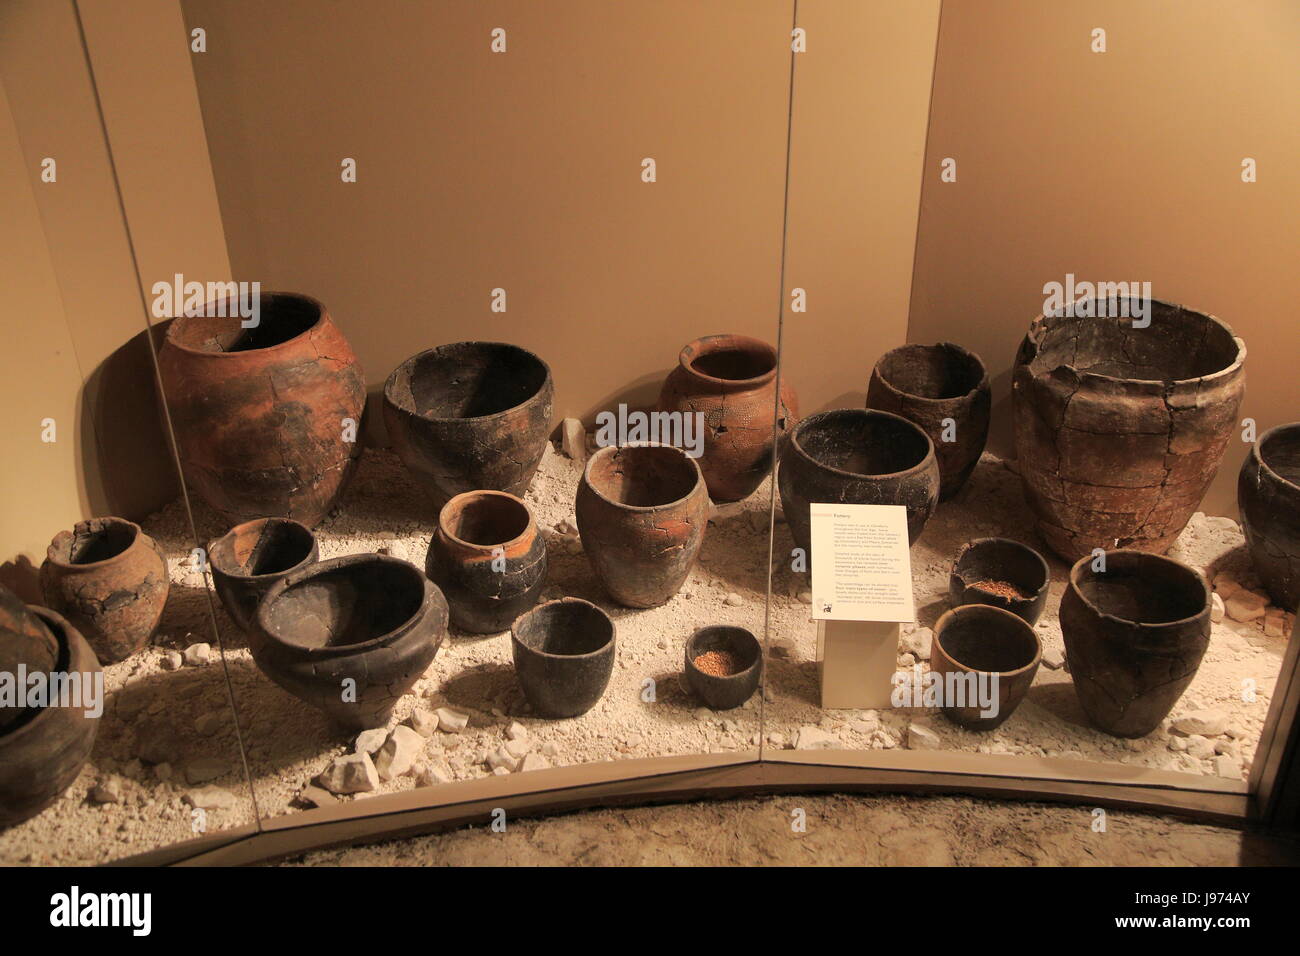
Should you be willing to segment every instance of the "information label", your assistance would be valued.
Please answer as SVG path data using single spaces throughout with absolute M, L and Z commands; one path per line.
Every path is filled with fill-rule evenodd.
M 848 621 L 912 622 L 915 618 L 906 509 L 899 505 L 811 504 L 812 617 L 816 621 Z

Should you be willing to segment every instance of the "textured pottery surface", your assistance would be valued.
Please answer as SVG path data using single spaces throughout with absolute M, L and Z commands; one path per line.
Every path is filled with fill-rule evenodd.
M 475 491 L 456 496 L 443 507 L 427 556 L 427 574 L 442 590 L 449 604 L 451 623 L 473 633 L 497 633 L 507 630 L 516 617 L 536 604 L 547 579 L 547 547 L 525 502 L 505 492 Z
M 1255 569 L 1275 604 L 1295 614 L 1300 602 L 1300 422 L 1272 428 L 1254 444 L 1239 474 L 1238 501 L 1242 525 Z
M 576 494 L 576 518 L 583 548 L 598 578 L 612 597 L 625 606 L 643 608 L 664 604 L 680 589 L 698 557 L 708 522 L 710 500 L 698 465 L 683 450 L 666 445 L 646 444 L 601 448 L 589 459 Z
M 1117 737 L 1142 737 L 1157 728 L 1192 681 L 1208 645 L 1211 627 L 1210 585 L 1198 571 L 1171 559 L 1138 551 L 1122 550 L 1105 553 L 1105 572 L 1094 571 L 1092 556 L 1081 558 L 1074 566 L 1060 606 L 1060 620 L 1069 668 L 1080 704 L 1094 726 Z
M 253 627 L 258 602 L 274 584 L 292 572 L 315 562 L 319 556 L 317 543 L 310 529 L 301 523 L 287 518 L 263 518 L 237 525 L 225 535 L 208 543 L 208 557 L 215 588 L 226 610 L 241 629 L 247 631 Z
M 948 610 L 935 624 L 931 655 L 931 672 L 941 675 L 981 674 L 998 676 L 997 697 L 990 715 L 971 694 L 977 689 L 969 682 L 965 684 L 966 704 L 946 699 L 943 711 L 954 723 L 972 730 L 991 730 L 1006 721 L 1025 698 L 1038 670 L 1041 658 L 1041 644 L 1032 626 L 1022 618 L 1000 608 L 984 605 L 966 605 Z
M 906 508 L 910 543 L 915 543 L 938 504 L 940 474 L 931 441 L 921 428 L 899 416 L 878 410 L 840 409 L 812 415 L 798 423 L 783 442 L 777 479 L 784 513 L 796 546 L 810 550 L 810 503 L 901 505 Z
M 974 539 L 961 547 L 955 559 L 949 582 L 949 600 L 953 607 L 972 604 L 984 604 L 1008 610 L 1033 625 L 1037 623 L 1045 608 L 1051 580 L 1049 568 L 1044 558 L 1035 550 L 1019 542 L 1002 538 Z M 984 586 L 989 582 L 999 582 L 1012 586 L 1022 596 L 1010 596 Z
M 307 296 L 285 293 L 262 293 L 258 326 L 244 330 L 240 318 L 179 316 L 171 324 L 159 356 L 160 375 L 186 482 L 231 524 L 266 516 L 291 517 L 313 527 L 334 506 L 352 470 L 360 442 L 347 440 L 348 420 L 356 424 L 350 431 L 358 435 L 365 404 L 365 377 L 354 352 L 321 303 Z
M 61 531 L 52 541 L 39 574 L 46 604 L 62 615 L 86 638 L 100 661 L 110 663 L 123 660 L 147 645 L 158 626 L 169 593 L 170 581 L 166 560 L 156 543 L 135 524 L 122 518 L 108 517 L 79 522 L 72 531 Z
M 262 672 L 287 691 L 326 713 L 339 726 L 352 731 L 386 725 L 399 698 L 408 692 L 432 662 L 446 633 L 449 609 L 441 591 L 413 564 L 384 555 L 350 555 L 319 562 L 292 573 L 274 585 L 258 607 L 256 631 L 249 635 L 250 651 Z M 345 680 L 355 681 L 354 699 L 344 700 Z
M 0 675 L 17 675 L 21 666 L 28 673 L 47 673 L 54 669 L 59 655 L 59 643 L 40 618 L 25 606 L 19 598 L 8 589 L 0 585 Z M 0 706 L 0 733 L 26 716 L 26 707 Z
M 712 500 L 719 503 L 747 498 L 771 471 L 774 457 L 774 421 L 783 433 L 798 419 L 797 401 L 793 390 L 782 383 L 780 412 L 776 406 L 777 356 L 774 348 L 761 340 L 739 335 L 713 335 L 686 344 L 679 356 L 679 365 L 667 377 L 660 393 L 659 410 L 704 415 L 704 450 L 698 462 Z
M 1217 318 L 1177 306 L 1152 300 L 1149 328 L 1132 328 L 1133 319 L 1046 316 L 1035 319 L 1016 357 L 1012 385 L 1017 451 L 1023 484 L 1041 534 L 1055 553 L 1071 562 L 1096 548 L 1128 548 L 1163 553 L 1183 529 L 1213 479 L 1227 445 L 1236 433 L 1238 409 L 1244 392 L 1245 345 Z
M 394 370 L 384 387 L 384 418 L 389 438 L 399 457 L 439 507 L 458 494 L 475 490 L 501 490 L 520 497 L 526 492 L 539 463 L 551 430 L 553 383 L 548 365 L 529 350 L 503 343 L 463 342 L 438 347 L 415 355 Z
M 53 803 L 76 779 L 90 755 L 98 726 L 98 717 L 87 716 L 85 706 L 48 706 L 25 711 L 21 720 L 0 729 L 0 830 L 36 815 Z M 32 606 L 27 609 L 40 620 L 59 648 L 54 670 L 69 674 L 79 674 L 81 682 L 92 681 L 101 668 L 90 646 L 70 623 L 59 615 L 44 608 Z
M 575 717 L 587 712 L 599 701 L 609 682 L 616 655 L 616 631 L 614 623 L 605 612 L 595 605 L 577 598 L 565 598 L 543 603 L 520 616 L 511 627 L 512 651 L 516 674 L 525 696 L 537 715 L 553 719 Z
M 726 710 L 741 706 L 752 696 L 759 684 L 762 671 L 762 647 L 750 631 L 740 627 L 719 625 L 699 629 L 686 641 L 684 670 L 691 692 L 707 706 L 715 710 Z M 707 674 L 694 664 L 695 658 L 710 652 L 721 652 L 729 655 L 738 665 L 736 672 L 726 675 Z
M 932 346 L 906 345 L 887 352 L 874 367 L 868 387 L 867 407 L 897 414 L 922 427 L 933 443 L 941 477 L 940 500 L 948 500 L 965 484 L 984 450 L 990 421 L 991 393 L 984 365 L 978 356 L 959 346 L 948 343 L 940 343 Z

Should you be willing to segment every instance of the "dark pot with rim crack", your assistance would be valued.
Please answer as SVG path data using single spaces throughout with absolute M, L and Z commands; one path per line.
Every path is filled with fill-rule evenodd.
M 967 543 L 959 550 L 949 577 L 949 596 L 952 607 L 973 604 L 984 604 L 1008 610 L 1033 625 L 1037 623 L 1045 607 L 1050 586 L 1050 571 L 1046 561 L 1036 550 L 1019 542 L 1003 538 L 979 538 Z
M 289 574 L 317 561 L 319 556 L 317 541 L 311 530 L 301 523 L 289 518 L 263 518 L 240 524 L 208 544 L 208 559 L 215 587 L 225 609 L 241 630 L 248 631 L 253 627 L 258 603 L 274 584 Z

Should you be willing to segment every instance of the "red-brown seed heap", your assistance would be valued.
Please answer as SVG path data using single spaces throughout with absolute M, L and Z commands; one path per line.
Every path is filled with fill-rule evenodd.
M 1014 585 L 1008 582 L 989 579 L 977 582 L 973 586 L 1009 600 L 1015 599 L 1022 600 L 1028 600 L 1031 596 L 1024 593 Z
M 723 677 L 735 674 L 742 670 L 740 663 L 732 653 L 725 651 L 709 651 L 695 657 L 693 662 L 697 669 L 708 675 Z

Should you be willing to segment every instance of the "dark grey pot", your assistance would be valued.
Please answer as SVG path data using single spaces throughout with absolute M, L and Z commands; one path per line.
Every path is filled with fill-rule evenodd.
M 213 539 L 208 546 L 208 560 L 215 588 L 227 612 L 242 630 L 249 631 L 254 625 L 257 605 L 274 584 L 290 573 L 315 563 L 319 556 L 317 541 L 308 526 L 292 519 L 272 517 L 257 519 L 237 525 L 220 538 Z
M 974 604 L 990 605 L 1010 611 L 1032 625 L 1037 623 L 1045 607 L 1050 584 L 1050 569 L 1041 554 L 1024 544 L 1006 538 L 983 538 L 970 541 L 960 549 L 950 574 L 949 593 L 951 607 Z M 1009 598 L 978 586 L 978 582 L 986 580 L 1002 581 L 1014 585 L 1026 598 Z
M 758 686 L 762 671 L 762 647 L 749 630 L 736 626 L 716 625 L 699 629 L 687 640 L 685 648 L 685 673 L 692 692 L 707 706 L 715 710 L 726 710 L 741 706 L 752 696 Z M 725 651 L 734 656 L 744 667 L 736 673 L 726 676 L 711 675 L 700 670 L 694 662 L 697 657 L 711 651 Z
M 590 710 L 604 693 L 611 676 L 616 653 L 616 629 L 613 621 L 602 609 L 587 601 L 576 598 L 563 598 L 541 604 L 517 618 L 511 628 L 512 648 L 516 673 L 525 696 L 537 715 L 550 718 L 576 717 Z

